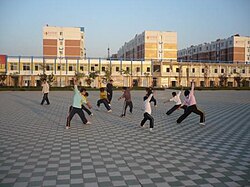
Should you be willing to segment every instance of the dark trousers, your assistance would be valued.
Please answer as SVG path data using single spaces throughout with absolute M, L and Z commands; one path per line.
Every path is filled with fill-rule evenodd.
M 43 98 L 41 102 L 41 104 L 42 106 L 45 100 L 47 103 L 48 104 L 50 104 L 48 97 L 48 93 L 44 93 Z
M 108 101 L 106 100 L 108 99 L 99 99 L 97 102 L 97 106 L 100 107 L 100 104 L 103 103 L 107 110 L 110 110 L 111 108 L 109 105 Z
M 187 106 L 185 105 L 181 106 L 181 104 L 179 105 L 174 105 L 171 109 L 166 112 L 167 115 L 169 115 L 179 108 L 185 109 L 184 110 L 184 114 L 187 108 Z
M 87 106 L 82 105 L 82 110 L 83 110 L 89 114 L 87 115 L 91 115 L 93 113 L 87 108 L 85 107 Z M 72 109 L 73 108 L 72 105 L 69 107 L 69 114 Z
M 107 96 L 108 102 L 110 105 L 112 98 L 112 93 L 108 93 Z
M 82 110 L 83 110 L 89 115 L 93 114 L 92 113 L 85 105 L 82 105 Z
M 143 126 L 148 119 L 150 122 L 150 128 L 153 128 L 154 126 L 154 119 L 149 113 L 145 112 L 144 115 L 144 117 L 142 121 L 141 122 L 141 126 Z
M 87 120 L 84 114 L 84 113 L 81 108 L 78 108 L 72 107 L 67 118 L 67 122 L 66 126 L 70 126 L 70 123 L 72 119 L 75 114 L 79 114 L 78 115 L 81 119 L 84 124 L 88 123 L 87 122 Z
M 152 96 L 150 102 L 154 102 L 154 106 L 158 105 L 157 104 L 157 102 L 155 98 L 153 97 L 155 96 Z
M 133 110 L 133 105 L 132 101 L 123 101 L 125 102 L 124 105 L 125 103 L 123 114 L 121 115 L 125 116 L 126 114 L 127 107 L 129 106 L 130 109 L 129 110 L 131 114 Z
M 187 107 L 187 109 L 186 109 L 184 114 L 182 115 L 177 119 L 177 123 L 181 123 L 184 119 L 192 113 L 192 112 L 199 115 L 200 117 L 200 123 L 206 122 L 205 121 L 205 117 L 203 112 L 198 109 L 196 105 L 192 105 L 192 106 Z

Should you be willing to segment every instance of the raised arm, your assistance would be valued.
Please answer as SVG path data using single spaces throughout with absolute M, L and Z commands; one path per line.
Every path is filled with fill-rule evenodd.
M 153 93 L 151 93 L 147 99 L 148 103 L 150 101 L 153 96 Z
M 74 92 L 79 92 L 77 84 L 78 83 L 77 79 L 73 79 L 74 83 Z
M 194 80 L 192 80 L 191 85 L 191 93 L 194 93 Z

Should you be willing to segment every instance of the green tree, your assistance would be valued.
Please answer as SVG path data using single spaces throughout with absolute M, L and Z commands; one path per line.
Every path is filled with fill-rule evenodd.
M 237 87 L 240 87 L 241 86 L 241 82 L 242 78 L 240 73 L 235 73 L 238 74 L 234 77 L 234 81 L 237 83 Z
M 86 74 L 75 71 L 75 76 L 76 80 L 80 80 L 82 78 L 86 77 L 85 76 L 85 75 Z M 82 83 L 81 81 L 80 81 L 79 82 L 80 87 Z M 91 83 L 90 82 L 90 84 L 91 84 Z
M 7 77 L 6 73 L 2 74 L 0 74 L 0 86 L 4 86 L 5 85 L 4 81 L 5 81 Z
M 103 72 L 105 73 L 102 79 L 103 84 L 104 83 L 107 83 L 111 78 L 111 73 L 109 68 L 108 68 Z
M 40 80 L 42 83 L 45 79 L 47 81 L 50 86 L 52 86 L 53 82 L 55 81 L 55 77 L 53 73 L 52 73 L 49 75 L 48 75 L 45 73 L 41 74 L 39 74 Z
M 15 73 L 12 73 L 10 74 L 12 79 L 14 83 L 14 86 L 17 87 L 18 85 L 19 79 L 19 75 L 16 71 Z
M 90 72 L 86 79 L 85 80 L 88 86 L 92 85 L 91 84 L 96 78 L 97 77 L 99 76 L 99 71 L 93 71 L 95 72 Z
M 220 87 L 226 87 L 227 86 L 228 76 L 227 78 L 226 74 L 223 74 L 219 76 L 219 83 Z

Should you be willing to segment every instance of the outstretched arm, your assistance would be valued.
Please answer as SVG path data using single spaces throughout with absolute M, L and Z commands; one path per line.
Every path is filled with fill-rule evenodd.
M 194 78 L 191 83 L 191 92 L 194 93 L 194 88 L 195 84 L 194 86 L 195 82 L 194 84 Z
M 74 83 L 74 92 L 79 92 L 77 84 L 78 84 L 78 83 L 77 79 L 73 79 Z

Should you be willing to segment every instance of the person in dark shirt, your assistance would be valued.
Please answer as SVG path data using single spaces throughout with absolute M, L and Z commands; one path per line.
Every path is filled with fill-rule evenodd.
M 121 113 L 121 117 L 125 117 L 126 113 L 126 110 L 129 105 L 130 110 L 129 110 L 132 115 L 133 105 L 133 103 L 132 103 L 130 91 L 132 87 L 128 88 L 130 87 L 124 87 L 122 88 L 123 92 L 123 95 L 117 99 L 119 100 L 123 98 L 124 98 L 124 109 L 122 115 Z
M 111 78 L 110 81 L 106 86 L 107 96 L 108 102 L 109 100 L 109 105 L 111 105 L 111 102 L 113 94 L 113 81 Z

